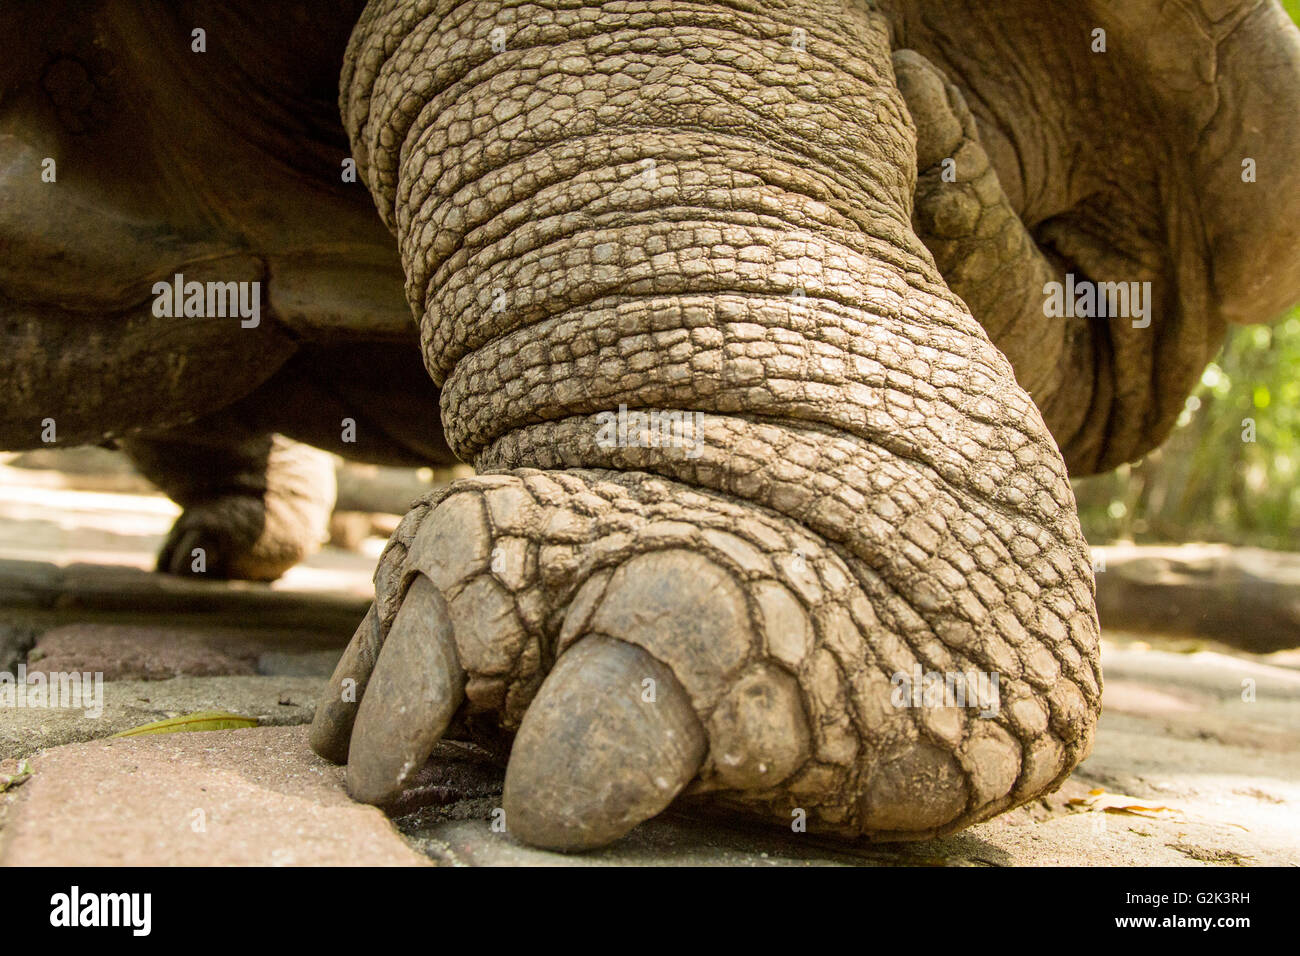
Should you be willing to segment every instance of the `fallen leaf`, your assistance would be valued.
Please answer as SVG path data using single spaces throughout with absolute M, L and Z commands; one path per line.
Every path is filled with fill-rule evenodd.
M 259 723 L 257 718 L 244 716 L 224 711 L 203 711 L 165 719 L 129 729 L 111 736 L 116 737 L 130 737 L 149 734 L 222 730 L 256 727 Z
M 30 763 L 25 759 L 20 761 L 7 760 L 0 763 L 0 792 L 19 786 L 32 776 L 32 769 Z
M 1181 812 L 1174 808 L 1163 806 L 1148 806 L 1138 802 L 1138 798 L 1116 793 L 1109 793 L 1103 789 L 1093 789 L 1084 797 L 1071 798 L 1068 802 L 1072 806 L 1093 811 L 1158 818 L 1159 814 L 1175 814 Z

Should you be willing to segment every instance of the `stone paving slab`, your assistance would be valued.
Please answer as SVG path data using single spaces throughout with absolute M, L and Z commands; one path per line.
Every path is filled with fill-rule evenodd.
M 64 744 L 94 740 L 165 718 L 203 711 L 220 710 L 258 719 L 263 726 L 283 726 L 310 723 L 319 696 L 326 691 L 327 679 L 319 677 L 281 676 L 221 676 L 217 677 L 183 677 L 162 681 L 111 681 L 102 683 L 103 709 L 99 717 L 89 716 L 86 707 L 17 707 L 0 710 L 0 759 L 23 756 Z
M 1263 658 L 1207 652 L 1169 653 L 1138 642 L 1106 640 L 1102 649 L 1106 680 L 1104 711 L 1094 752 L 1062 792 L 954 836 L 924 843 L 850 847 L 818 841 L 814 836 L 748 830 L 682 816 L 653 821 L 607 850 L 575 857 L 546 853 L 520 845 L 491 825 L 500 802 L 500 770 L 463 772 L 454 751 L 444 751 L 425 773 L 420 798 L 435 804 L 401 816 L 397 826 L 420 855 L 448 865 L 887 865 L 904 863 L 926 865 L 1294 865 L 1300 862 L 1300 839 L 1293 809 L 1300 800 L 1300 671 Z M 276 675 L 189 676 L 163 680 L 111 680 L 104 683 L 104 714 L 92 720 L 79 710 L 13 710 L 0 717 L 0 757 L 31 755 L 43 748 L 57 748 L 32 758 L 37 764 L 69 742 L 90 740 L 161 718 L 215 708 L 258 717 L 265 725 L 309 722 L 325 680 L 280 672 Z M 85 624 L 42 635 L 41 643 L 70 665 L 108 670 L 132 659 L 128 632 Z M 305 656 L 291 641 L 277 650 L 264 633 L 200 629 L 186 638 L 228 656 L 203 659 L 232 665 L 288 667 Z M 193 651 L 166 647 L 168 631 L 145 631 L 142 654 L 174 661 Z M 1088 808 L 1094 788 L 1125 796 L 1118 804 L 1161 809 L 1106 813 Z M 318 676 L 331 667 L 337 651 L 320 648 L 309 657 Z M 241 761 L 261 759 L 237 749 L 226 751 L 231 775 L 247 769 Z M 303 760 L 312 760 L 300 735 L 293 738 Z M 220 739 L 221 733 L 184 736 Z M 140 812 L 154 815 L 146 801 Z
M 505 834 L 494 831 L 488 819 L 451 820 L 423 829 L 412 827 L 405 830 L 413 846 L 441 865 L 466 866 L 857 866 L 875 863 L 869 858 L 845 853 L 815 842 L 739 831 L 682 817 L 652 819 L 612 847 L 600 851 L 569 855 L 547 852 L 522 845 Z
M 1293 808 L 1300 800 L 1294 704 L 1270 735 L 1247 735 L 1255 711 L 1233 712 L 1230 702 L 1197 711 L 1197 720 L 1181 723 L 1189 700 L 1176 685 L 1117 676 L 1111 683 L 1123 690 L 1103 714 L 1094 754 L 1060 792 L 954 836 L 922 843 L 850 846 L 824 842 L 811 835 L 747 828 L 679 814 L 650 822 L 614 846 L 592 854 L 565 856 L 527 848 L 497 830 L 501 770 L 465 758 L 447 744 L 419 780 L 426 806 L 401 815 L 396 826 L 422 858 L 449 865 L 1061 865 L 1295 865 L 1300 859 Z M 345 804 L 341 771 L 318 760 L 306 748 L 305 727 L 165 735 L 62 746 L 30 757 L 35 774 L 5 800 L 13 804 L 0 834 L 5 862 L 26 862 L 53 853 L 48 820 L 65 821 L 70 830 L 105 828 L 101 818 L 62 780 L 80 776 L 93 801 L 113 800 L 119 822 L 80 847 L 78 861 L 176 862 L 176 853 L 204 851 L 186 862 L 229 862 L 247 844 L 239 833 L 221 831 L 231 847 L 180 841 L 173 832 L 177 788 L 205 786 L 205 779 L 256 780 L 258 788 L 282 791 L 311 767 Z M 130 722 L 214 707 L 240 711 L 240 682 L 268 682 L 276 678 L 224 677 L 112 683 L 106 715 L 127 702 L 129 692 L 169 692 L 173 707 L 131 715 Z M 103 754 L 134 754 L 138 740 L 152 747 L 180 746 L 175 780 L 121 797 L 127 783 L 105 778 L 135 774 L 137 764 Z M 323 851 L 310 826 L 298 836 L 257 832 L 276 847 L 282 862 L 342 862 L 336 853 Z M 1158 670 L 1157 661 L 1182 655 L 1110 649 L 1108 655 L 1114 675 Z M 214 791 L 213 806 L 247 807 L 255 797 L 230 788 Z M 1115 795 L 1118 813 L 1089 808 L 1094 788 Z M 1176 675 L 1203 665 L 1207 681 L 1217 662 L 1193 657 L 1171 668 Z M 303 705 L 270 717 L 306 721 L 311 707 Z M 265 694 L 270 685 L 258 689 L 263 709 L 283 707 Z M 56 770 L 56 786 L 39 784 L 50 765 Z M 372 824 L 341 817 L 373 838 Z M 187 763 L 191 752 L 207 754 L 201 764 Z M 349 846 L 354 834 L 337 830 L 337 838 Z M 40 826 L 24 822 L 33 813 L 48 821 Z M 258 710 L 251 700 L 241 709 Z
M 301 724 L 309 721 L 326 675 L 368 604 L 374 555 L 327 550 L 274 587 L 173 579 L 145 572 L 167 519 L 154 500 L 100 502 L 104 494 L 65 514 L 62 499 L 20 504 L 0 534 L 0 669 L 93 670 L 105 674 L 103 715 L 91 720 L 79 709 L 6 709 L 0 712 L 0 778 L 15 776 L 5 758 L 28 758 L 36 773 L 0 795 L 0 862 L 229 862 L 336 863 L 375 861 L 461 865 L 1107 865 L 1297 865 L 1300 856 L 1300 653 L 1239 654 L 1197 638 L 1171 640 L 1107 631 L 1103 644 L 1104 710 L 1093 754 L 1060 792 L 951 837 L 914 844 L 847 846 L 778 830 L 757 830 L 676 813 L 645 825 L 616 845 L 593 854 L 565 856 L 527 849 L 493 828 L 502 774 L 447 744 L 423 771 L 394 824 L 346 799 L 341 771 L 309 753 Z M 105 740 L 110 734 L 156 720 L 202 710 L 226 710 L 260 718 L 258 729 Z M 1171 587 L 1167 565 L 1131 565 L 1144 583 Z M 189 813 L 205 808 L 207 833 L 193 833 Z M 1179 551 L 1179 574 L 1192 574 Z
M 0 834 L 0 866 L 192 865 L 326 865 L 335 866 L 428 865 L 428 859 L 409 847 L 379 810 L 349 801 L 342 787 L 342 771 L 309 753 L 302 728 L 262 728 L 245 730 L 168 734 L 64 746 L 31 758 L 33 775 L 13 793 L 0 796 L 10 802 Z
M 899 843 L 843 847 L 814 837 L 750 831 L 680 816 L 666 817 L 646 823 L 614 846 L 591 853 L 567 856 L 529 848 L 496 831 L 487 818 L 443 821 L 424 828 L 402 827 L 413 845 L 444 866 L 748 866 L 1165 866 L 1289 864 L 1296 858 L 1270 854 L 1265 860 L 1249 854 L 1250 845 L 1225 846 L 1218 824 L 1172 823 L 1069 810 L 1061 797 L 1049 798 L 1050 810 L 1038 805 L 947 838 L 911 844 Z M 1081 791 L 1077 783 L 1066 792 Z M 1031 819 L 1035 810 L 1044 819 Z

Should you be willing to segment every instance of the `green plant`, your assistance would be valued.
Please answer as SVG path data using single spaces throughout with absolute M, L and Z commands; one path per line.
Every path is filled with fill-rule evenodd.
M 1075 481 L 1085 533 L 1094 544 L 1110 540 L 1215 540 L 1300 551 L 1300 365 L 1300 308 L 1274 326 L 1253 326 L 1234 329 L 1218 359 L 1207 367 L 1197 390 L 1189 397 L 1176 430 L 1167 443 L 1140 462 L 1107 475 Z

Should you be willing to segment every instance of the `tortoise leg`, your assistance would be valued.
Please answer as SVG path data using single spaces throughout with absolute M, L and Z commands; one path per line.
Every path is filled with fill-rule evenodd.
M 179 429 L 123 440 L 123 448 L 142 473 L 185 509 L 169 533 L 158 555 L 157 570 L 166 573 L 267 581 L 275 579 L 318 548 L 325 539 L 335 499 L 334 463 L 327 453 L 278 435 L 245 427 L 215 415 Z

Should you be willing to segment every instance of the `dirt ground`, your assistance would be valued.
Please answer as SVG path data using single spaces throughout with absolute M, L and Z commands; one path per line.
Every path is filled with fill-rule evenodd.
M 113 490 L 71 490 L 51 474 L 0 467 L 0 672 L 103 672 L 103 708 L 0 707 L 0 864 L 491 864 L 960 865 L 1296 865 L 1300 855 L 1300 651 L 1251 656 L 1202 639 L 1163 640 L 1111 631 L 1104 635 L 1105 707 L 1094 751 L 1061 792 L 942 841 L 848 847 L 801 834 L 745 829 L 681 813 L 650 822 L 608 850 L 572 858 L 524 848 L 493 826 L 501 788 L 501 773 L 471 750 L 444 744 L 419 782 L 425 805 L 395 820 L 346 799 L 340 770 L 313 756 L 305 745 L 305 728 L 335 660 L 369 601 L 371 572 L 383 538 L 355 535 L 361 550 L 328 549 L 271 587 L 168 580 L 146 572 L 176 508 L 124 480 Z M 238 729 L 114 738 L 109 735 L 160 719 L 215 709 L 248 718 Z

